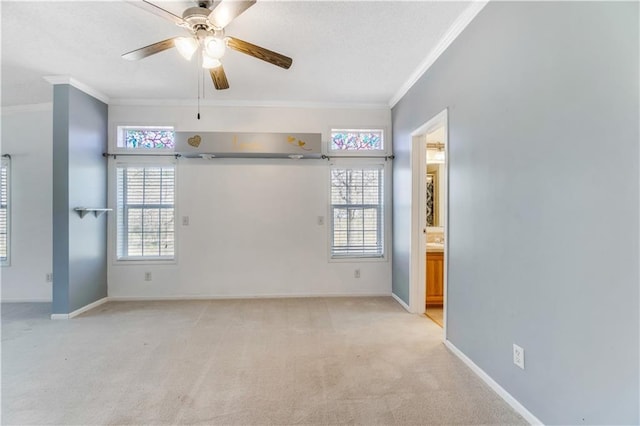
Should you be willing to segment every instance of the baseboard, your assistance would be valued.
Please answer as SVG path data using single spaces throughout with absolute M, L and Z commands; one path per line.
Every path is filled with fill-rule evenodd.
M 543 423 L 529 411 L 518 401 L 485 372 L 460 350 L 448 340 L 444 340 L 444 344 L 449 350 L 460 359 L 494 391 L 531 425 L 543 425 Z
M 52 299 L 2 299 L 1 298 L 0 303 L 51 303 Z
M 103 297 L 103 298 L 91 303 L 72 312 L 68 314 L 52 314 L 51 317 L 52 320 L 65 319 L 70 319 L 99 306 L 109 301 L 111 299 L 108 297 Z
M 393 299 L 401 305 L 407 312 L 411 313 L 411 311 L 408 305 L 401 299 L 398 296 L 393 293 L 391 295 Z
M 51 314 L 51 319 L 54 320 L 58 320 L 69 319 L 69 314 Z
M 174 300 L 178 301 L 197 300 L 225 300 L 248 299 L 275 299 L 298 298 L 321 298 L 326 297 L 337 298 L 342 297 L 346 298 L 369 297 L 389 297 L 391 293 L 377 293 L 355 294 L 344 294 L 331 293 L 327 294 L 272 294 L 240 295 L 183 295 L 161 296 L 108 296 L 109 301 L 170 301 Z

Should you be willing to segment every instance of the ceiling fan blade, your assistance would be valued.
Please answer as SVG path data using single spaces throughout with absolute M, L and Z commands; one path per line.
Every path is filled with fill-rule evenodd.
M 208 17 L 209 22 L 218 29 L 223 29 L 233 20 L 254 4 L 256 3 L 256 0 L 222 0 L 213 10 Z
M 127 2 L 135 6 L 154 14 L 172 22 L 180 26 L 184 26 L 188 27 L 188 23 L 181 17 L 176 15 L 171 12 L 164 9 L 157 5 L 146 0 L 128 0 Z
M 288 70 L 292 64 L 292 59 L 286 56 L 236 38 L 231 37 L 227 37 L 227 46 L 230 48 L 270 63 Z
M 224 70 L 222 65 L 210 69 L 210 74 L 215 87 L 217 90 L 221 90 L 228 89 L 229 87 L 228 81 Z
M 171 48 L 174 47 L 174 38 L 169 39 L 165 40 L 140 48 L 126 53 L 122 55 L 122 59 L 133 60 L 139 60 Z

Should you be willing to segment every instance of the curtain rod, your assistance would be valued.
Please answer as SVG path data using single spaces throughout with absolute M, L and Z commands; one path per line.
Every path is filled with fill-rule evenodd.
M 385 156 L 359 156 L 361 155 L 354 156 L 350 156 L 342 155 L 332 156 L 322 155 L 320 158 L 329 160 L 337 158 L 338 159 L 355 159 L 359 158 L 372 159 L 383 159 L 386 161 L 395 159 L 395 155 Z
M 103 157 L 111 157 L 115 159 L 118 156 L 134 156 L 157 157 L 174 157 L 177 159 L 183 156 L 180 154 L 149 154 L 127 153 L 102 153 Z M 326 155 L 322 155 L 318 158 L 327 160 L 336 159 L 352 159 L 356 158 L 375 159 L 393 160 L 395 157 L 394 155 L 386 156 L 356 156 L 334 155 L 330 156 Z M 239 159 L 250 158 L 248 157 L 240 156 L 236 157 L 228 156 L 219 158 L 241 158 Z
M 173 157 L 177 158 L 181 157 L 181 154 L 144 154 L 122 153 L 116 153 L 118 154 L 110 153 L 106 153 L 106 152 L 101 155 L 106 158 L 108 157 L 117 158 L 117 156 L 135 156 L 156 157 Z

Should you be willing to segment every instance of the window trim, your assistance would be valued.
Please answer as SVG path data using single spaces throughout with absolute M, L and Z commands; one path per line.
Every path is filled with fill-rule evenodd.
M 179 162 L 174 158 L 169 157 L 145 156 L 142 155 L 133 157 L 119 157 L 114 160 L 110 159 L 109 176 L 109 200 L 115 214 L 111 215 L 109 235 L 109 254 L 112 265 L 174 265 L 178 263 L 179 246 L 178 205 L 178 186 Z M 164 256 L 150 257 L 152 256 L 132 257 L 118 258 L 118 168 L 149 167 L 166 167 L 173 166 L 174 170 L 174 253 L 172 257 Z
M 329 137 L 326 143 L 325 151 L 329 157 L 352 157 L 356 158 L 361 157 L 385 157 L 390 155 L 391 150 L 390 145 L 392 144 L 388 140 L 388 134 L 386 126 L 375 125 L 363 126 L 344 125 L 342 126 L 330 126 L 328 133 Z M 363 132 L 368 130 L 371 131 L 382 131 L 382 139 L 383 149 L 379 150 L 365 150 L 361 151 L 353 150 L 335 150 L 331 148 L 332 144 L 332 132 L 342 130 L 346 130 Z
M 326 178 L 327 198 L 327 248 L 326 246 L 328 262 L 333 263 L 348 263 L 385 262 L 390 260 L 390 253 L 389 249 L 390 245 L 391 207 L 391 195 L 390 190 L 391 186 L 391 162 L 383 160 L 385 158 L 354 158 L 332 158 L 327 168 Z M 379 167 L 383 170 L 382 192 L 383 190 L 382 209 L 382 229 L 380 230 L 383 239 L 382 250 L 382 255 L 359 255 L 361 254 L 335 256 L 332 249 L 333 243 L 333 210 L 331 200 L 331 170 L 336 168 L 345 169 L 352 168 L 357 169 L 368 168 Z
M 7 176 L 6 180 L 7 184 L 6 193 L 7 191 L 6 222 L 6 259 L 0 259 L 0 266 L 11 266 L 11 216 L 11 212 L 12 202 L 11 198 L 12 192 L 11 188 L 12 184 L 11 173 L 11 162 L 10 157 L 5 157 L 3 156 L 0 161 L 1 167 L 7 169 Z

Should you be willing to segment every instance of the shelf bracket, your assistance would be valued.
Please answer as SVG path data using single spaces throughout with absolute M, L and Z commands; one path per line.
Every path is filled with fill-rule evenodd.
M 107 212 L 114 210 L 110 208 L 93 208 L 77 207 L 73 209 L 79 214 L 80 218 L 84 218 L 88 213 L 94 213 L 94 214 L 96 218 Z

